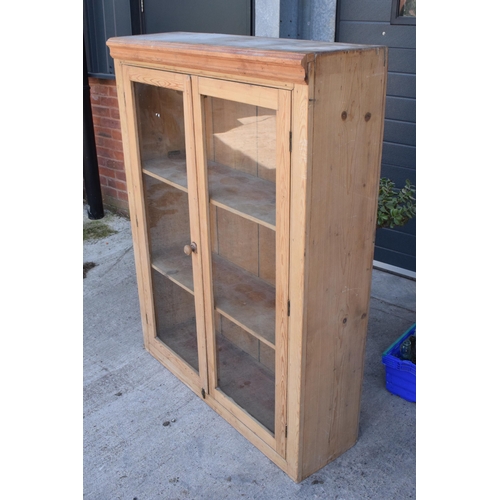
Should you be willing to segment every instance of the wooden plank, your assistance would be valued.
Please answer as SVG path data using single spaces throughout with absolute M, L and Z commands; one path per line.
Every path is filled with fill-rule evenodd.
M 130 67 L 128 71 L 128 76 L 132 82 L 133 81 L 149 85 L 183 91 L 185 90 L 185 75 L 172 72 L 158 71 L 151 69 Z
M 276 114 L 275 110 L 223 99 L 207 97 L 205 107 L 211 114 L 211 119 L 206 118 L 207 135 L 206 140 L 207 158 L 216 162 L 275 183 L 276 179 Z
M 279 106 L 277 111 L 276 152 L 277 177 L 276 182 L 276 245 L 279 251 L 275 252 L 276 256 L 276 310 L 275 314 L 276 372 L 276 398 L 275 423 L 276 451 L 284 457 L 286 456 L 287 396 L 288 387 L 287 380 L 288 346 L 288 310 L 289 288 L 289 246 L 290 232 L 289 228 L 290 212 L 290 168 L 291 160 L 290 153 L 291 113 L 291 93 L 284 90 L 279 90 Z
M 149 65 L 153 64 L 195 74 L 206 73 L 216 75 L 220 78 L 235 77 L 249 81 L 257 79 L 283 83 L 304 83 L 307 78 L 306 70 L 308 62 L 314 59 L 314 54 L 350 50 L 366 50 L 363 46 L 341 43 L 332 43 L 312 41 L 259 37 L 247 37 L 218 34 L 190 33 L 163 33 L 161 34 L 139 35 L 132 37 L 115 37 L 108 40 L 107 45 L 113 58 Z
M 191 259 L 185 255 L 176 255 L 175 249 L 169 249 L 161 255 L 152 255 L 151 259 L 152 263 L 152 267 L 181 287 L 192 294 L 194 294 L 193 269 L 192 268 Z
M 306 279 L 305 307 L 307 311 L 306 326 L 306 355 L 303 410 L 303 457 L 301 477 L 305 478 L 351 447 L 357 439 L 370 292 L 384 116 L 387 66 L 384 50 L 375 50 L 361 54 L 348 53 L 316 59 L 314 106 L 314 127 L 311 187 L 310 228 L 307 236 L 308 272 Z M 335 215 L 325 220 L 324 212 Z
M 187 181 L 186 160 L 174 160 L 167 158 L 157 158 L 143 162 L 143 172 L 159 180 L 187 193 L 188 192 Z
M 168 252 L 172 252 L 172 256 L 184 256 L 191 267 L 191 259 L 185 256 L 183 249 L 191 240 L 189 218 L 189 199 L 186 193 L 175 188 L 150 176 L 144 175 L 143 184 L 144 196 L 146 207 L 148 243 L 150 255 L 158 258 L 163 255 L 169 256 Z
M 252 84 L 267 87 L 290 90 L 294 88 L 294 83 L 283 79 L 279 74 L 269 78 L 260 76 L 256 74 L 250 74 L 247 72 L 243 74 L 239 74 L 234 72 L 223 72 L 215 66 L 209 67 L 201 65 L 196 68 L 188 67 L 186 61 L 170 62 L 167 61 L 160 63 L 152 59 L 147 61 L 133 60 L 129 58 L 125 63 L 130 67 L 145 67 L 162 71 L 176 72 L 209 78 L 225 79 L 246 84 Z
M 205 154 L 207 159 L 211 161 L 215 161 L 214 140 L 214 121 L 213 98 L 205 98 L 203 100 L 204 110 L 203 108 L 204 124 L 204 131 L 206 139 L 205 142 L 206 150 Z
M 125 162 L 127 166 L 127 186 L 129 193 L 129 204 L 131 216 L 134 245 L 138 283 L 139 298 L 144 305 L 141 314 L 145 336 L 145 348 L 195 392 L 199 392 L 199 388 L 201 384 L 200 376 L 177 355 L 156 338 L 156 322 L 154 308 L 152 277 L 146 215 L 146 210 L 143 192 L 141 160 L 140 154 L 138 149 L 139 137 L 134 111 L 136 104 L 132 85 L 128 73 L 130 69 L 127 65 L 123 68 L 123 86 L 120 90 L 121 110 L 125 110 L 125 121 L 128 133 L 124 137 Z
M 196 195 L 198 199 L 198 213 L 200 229 L 201 266 L 203 270 L 203 291 L 202 295 L 204 304 L 207 366 L 208 377 L 206 391 L 207 395 L 212 394 L 217 386 L 215 323 L 213 288 L 211 284 L 213 274 L 211 253 L 212 243 L 210 232 L 211 224 L 211 216 L 208 193 L 208 184 L 207 161 L 205 145 L 206 129 L 205 108 L 198 88 L 199 78 L 194 75 L 191 79 L 193 105 L 192 109 L 193 115 L 193 129 L 196 163 L 196 184 L 197 188 Z
M 293 61 L 297 60 L 298 56 L 306 54 L 340 52 L 351 49 L 355 50 L 359 47 L 344 43 L 333 43 L 320 41 L 263 37 L 245 36 L 226 34 L 177 32 L 170 32 L 126 37 L 116 37 L 109 40 L 107 44 L 112 49 L 129 46 L 133 50 L 140 48 L 145 51 L 149 48 L 162 50 L 166 52 L 175 50 L 188 51 L 198 54 L 221 54 L 235 59 L 246 56 L 258 59 L 267 57 L 271 61 L 275 59 L 280 59 Z
M 274 348 L 275 342 L 275 289 L 269 284 L 220 257 L 213 253 L 212 258 L 215 309 L 221 314 L 231 320 L 269 346 Z
M 276 287 L 276 232 L 264 226 L 258 225 L 258 231 L 259 235 L 258 240 L 258 276 L 272 285 Z
M 207 155 L 211 154 L 212 160 L 216 162 L 251 175 L 257 176 L 258 170 L 258 144 L 256 112 L 257 108 L 253 105 L 215 98 L 209 97 L 204 99 L 210 102 L 211 120 L 207 117 L 206 122 L 210 123 L 211 130 L 206 133 Z
M 217 208 L 217 238 L 219 243 L 218 254 L 222 257 L 258 277 L 259 267 L 259 245 L 258 232 L 259 226 L 255 223 L 221 208 Z
M 230 211 L 243 217 L 263 225 L 271 229 L 275 229 L 276 215 L 276 184 L 254 176 L 243 173 L 214 162 L 209 162 L 208 175 L 209 181 L 210 203 Z
M 220 326 L 217 330 L 217 335 L 222 335 L 227 340 L 249 355 L 256 360 L 259 361 L 260 341 L 254 336 L 238 326 L 227 318 L 218 314 L 215 316 L 219 317 Z M 218 350 L 219 364 L 221 360 L 220 350 Z
M 124 161 L 127 184 L 127 190 L 133 240 L 136 271 L 138 283 L 138 292 L 141 310 L 144 343 L 147 350 L 155 335 L 155 322 L 152 291 L 152 285 L 146 217 L 146 210 L 144 202 L 141 169 L 141 160 L 138 145 L 139 135 L 134 113 L 136 103 L 132 84 L 128 76 L 129 67 L 123 65 L 120 61 L 115 61 L 115 68 L 117 83 L 117 93 L 120 109 L 120 121 L 121 125 L 124 151 Z
M 314 110 L 314 66 L 311 62 L 308 70 L 309 78 L 309 86 L 297 85 L 294 89 L 292 96 L 292 140 L 290 197 L 293 202 L 290 207 L 290 239 L 288 243 L 290 255 L 289 272 L 289 288 L 290 310 L 289 322 L 288 357 L 287 440 L 286 454 L 288 475 L 298 482 L 302 479 L 303 418 L 305 362 L 304 349 L 304 330 L 307 313 L 304 307 L 305 280 L 307 276 L 307 267 L 306 240 L 308 232 L 308 220 L 311 200 L 309 179 L 312 162 L 312 149 L 309 137 L 312 137 Z
M 275 139 L 278 133 L 277 130 L 280 125 L 278 121 L 277 112 L 271 109 L 259 107 L 256 109 L 257 117 L 256 115 L 257 155 L 257 176 L 271 182 L 276 183 L 276 173 L 277 151 Z
M 200 244 L 201 238 L 201 224 L 199 212 L 197 185 L 197 171 L 194 118 L 193 105 L 193 94 L 191 84 L 191 77 L 183 74 L 184 82 L 183 105 L 185 112 L 185 134 L 187 169 L 189 208 L 189 214 L 191 241 L 186 244 L 193 242 L 197 248 L 191 255 L 193 274 L 196 315 L 196 321 L 200 382 L 201 388 L 208 387 L 208 366 L 206 352 L 206 342 L 204 299 L 204 277 L 202 264 L 203 248 Z
M 203 77 L 199 79 L 199 90 L 200 94 L 222 99 L 229 100 L 275 110 L 278 108 L 278 89 L 256 86 L 251 86 L 244 84 L 215 79 L 208 79 Z

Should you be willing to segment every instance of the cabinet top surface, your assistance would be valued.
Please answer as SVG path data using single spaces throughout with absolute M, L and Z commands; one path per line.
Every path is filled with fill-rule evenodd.
M 331 52 L 374 48 L 374 45 L 364 45 L 281 38 L 271 38 L 251 36 L 233 35 L 209 33 L 168 32 L 144 35 L 136 35 L 110 38 L 107 44 L 111 47 L 126 45 L 148 48 L 154 47 L 166 49 L 182 46 L 185 50 L 202 50 L 222 52 L 228 51 L 237 52 L 255 51 L 259 53 L 271 51 L 276 52 L 295 53 L 303 56 L 320 52 Z
M 162 65 L 196 70 L 201 74 L 205 72 L 234 74 L 242 76 L 252 76 L 294 83 L 304 83 L 307 79 L 307 64 L 322 54 L 332 53 L 359 52 L 376 49 L 387 50 L 384 46 L 350 44 L 303 40 L 206 33 L 171 32 L 143 35 L 138 35 L 110 38 L 107 43 L 112 57 L 121 60 Z

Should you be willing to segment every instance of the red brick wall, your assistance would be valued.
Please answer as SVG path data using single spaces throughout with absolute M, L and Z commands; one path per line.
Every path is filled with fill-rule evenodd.
M 115 81 L 107 79 L 88 78 L 91 90 L 91 102 L 94 128 L 103 202 L 106 207 L 128 214 L 128 199 L 124 167 L 122 141 Z

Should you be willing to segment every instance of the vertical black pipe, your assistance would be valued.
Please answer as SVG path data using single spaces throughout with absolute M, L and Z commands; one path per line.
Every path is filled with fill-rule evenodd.
M 83 127 L 83 165 L 84 183 L 88 207 L 87 211 L 90 219 L 100 219 L 104 217 L 104 213 L 101 189 L 98 166 L 97 155 L 90 97 L 90 89 L 87 70 L 87 64 L 85 46 L 84 40 L 83 49 L 83 116 L 84 120 Z

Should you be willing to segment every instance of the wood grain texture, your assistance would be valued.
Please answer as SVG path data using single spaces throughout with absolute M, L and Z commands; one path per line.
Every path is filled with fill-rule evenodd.
M 289 250 L 290 254 L 289 277 L 289 290 L 290 306 L 288 348 L 288 397 L 287 401 L 288 427 L 287 448 L 286 452 L 287 466 L 286 473 L 296 481 L 300 481 L 302 476 L 302 442 L 304 393 L 305 361 L 305 326 L 307 311 L 304 307 L 305 281 L 307 276 L 306 257 L 306 242 L 309 229 L 308 220 L 312 195 L 310 181 L 313 149 L 310 140 L 313 133 L 313 116 L 314 107 L 312 102 L 314 86 L 314 66 L 311 62 L 309 70 L 309 85 L 298 85 L 294 88 L 292 104 L 292 130 L 290 230 Z
M 221 314 L 226 316 L 242 328 L 255 336 L 271 347 L 275 346 L 275 290 L 272 286 L 217 255 L 213 254 L 212 259 L 215 305 L 215 309 Z
M 306 290 L 304 306 L 307 311 L 305 326 L 306 340 L 304 351 L 306 359 L 304 385 L 302 451 L 302 478 L 306 477 L 351 447 L 357 438 L 374 245 L 386 84 L 386 51 L 375 49 L 361 53 L 352 52 L 317 58 L 315 71 L 313 156 L 310 182 L 312 192 L 306 248 L 307 262 Z
M 154 63 L 184 69 L 193 73 L 197 70 L 221 75 L 230 74 L 247 78 L 258 77 L 280 82 L 303 83 L 306 79 L 307 62 L 314 59 L 314 53 L 351 50 L 355 48 L 363 50 L 363 46 L 351 44 L 330 43 L 302 40 L 282 39 L 259 37 L 196 33 L 164 33 L 160 34 L 110 38 L 107 42 L 112 58 L 145 63 Z
M 171 33 L 113 39 L 108 42 L 117 67 L 117 78 L 142 319 L 147 349 L 199 395 L 204 387 L 205 401 L 298 483 L 352 446 L 357 437 L 373 254 L 387 74 L 387 48 L 223 35 Z M 189 202 L 164 208 L 189 214 L 188 227 L 169 228 L 175 245 L 150 245 L 143 184 L 151 184 L 158 192 L 173 190 Z M 267 390 L 254 407 L 250 391 L 242 391 L 225 366 L 225 382 L 232 397 L 218 389 L 218 347 L 241 358 L 250 359 L 248 366 L 262 372 L 255 380 L 267 380 Z M 151 275 L 171 294 L 180 289 L 178 311 L 165 311 L 158 326 L 155 322 Z M 172 349 L 155 336 L 155 328 L 171 321 L 180 325 L 179 331 L 191 332 L 196 321 L 196 337 L 164 337 Z M 197 343 L 199 374 L 173 352 L 180 350 L 191 365 L 196 365 L 193 344 Z M 199 249 L 187 258 L 180 249 L 192 240 Z M 182 107 L 185 135 L 175 133 Z M 133 88 L 146 89 L 142 98 Z M 135 114 L 138 101 L 145 110 Z M 195 300 L 195 320 L 192 313 L 191 300 Z M 161 225 L 159 209 L 154 222 Z M 173 139 L 165 148 L 165 136 Z
M 209 200 L 206 138 L 207 119 L 204 114 L 212 108 L 205 109 L 204 99 L 199 92 L 199 78 L 195 76 L 191 78 L 192 98 L 193 128 L 193 135 L 196 159 L 196 175 L 197 181 L 198 213 L 200 228 L 201 263 L 203 275 L 203 293 L 205 329 L 206 334 L 205 353 L 207 361 L 207 385 L 204 390 L 208 395 L 214 392 L 217 386 L 216 361 L 216 321 L 212 280 L 213 273 L 212 264 L 212 248 L 218 247 L 218 242 L 212 241 L 212 236 L 216 236 L 216 232 L 211 234 L 211 229 L 216 219 L 216 211 L 210 208 Z
M 275 229 L 276 219 L 276 184 L 210 161 L 208 171 L 210 203 L 272 229 Z
M 191 254 L 194 285 L 194 294 L 196 313 L 196 327 L 197 335 L 200 383 L 201 388 L 208 387 L 208 368 L 206 352 L 206 345 L 204 287 L 204 277 L 202 265 L 204 249 L 200 243 L 202 229 L 199 212 L 198 181 L 196 155 L 195 132 L 193 105 L 193 93 L 190 75 L 183 75 L 184 82 L 183 105 L 185 112 L 185 130 L 186 160 L 188 187 L 190 229 L 191 241 L 186 243 L 194 242 L 198 249 Z
M 276 376 L 276 400 L 275 423 L 276 451 L 285 458 L 286 454 L 287 398 L 288 328 L 289 270 L 289 250 L 288 245 L 290 237 L 289 229 L 290 219 L 290 161 L 291 103 L 291 92 L 280 89 L 278 99 L 276 142 L 276 163 L 277 167 L 276 190 L 276 246 L 279 251 L 275 252 L 276 258 L 276 301 L 275 310 Z
M 139 135 L 137 123 L 135 117 L 135 95 L 132 83 L 128 74 L 130 67 L 122 65 L 118 62 L 115 66 L 117 86 L 117 93 L 119 104 L 124 152 L 124 159 L 131 225 L 134 247 L 134 253 L 138 286 L 138 291 L 143 328 L 144 344 L 147 350 L 155 334 L 155 324 L 152 294 L 152 285 L 146 217 L 146 211 L 143 190 L 141 170 L 141 160 L 139 146 Z

